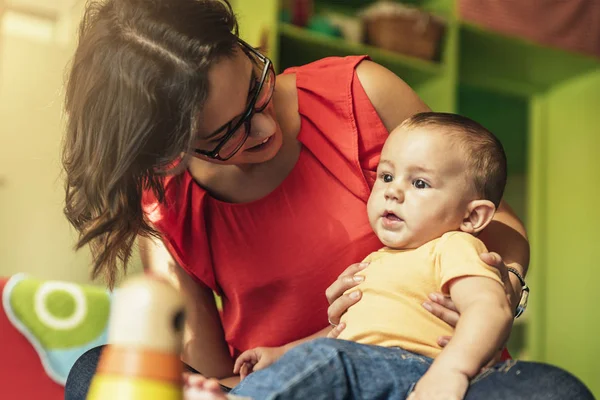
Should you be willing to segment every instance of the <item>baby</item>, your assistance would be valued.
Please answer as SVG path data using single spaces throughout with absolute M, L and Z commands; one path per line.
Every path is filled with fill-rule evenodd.
M 493 134 L 472 120 L 455 114 L 435 113 L 422 113 L 409 118 L 391 133 L 383 148 L 375 182 L 367 206 L 368 217 L 374 231 L 385 247 L 365 258 L 370 264 L 364 271 L 365 280 L 359 286 L 363 294 L 362 299 L 348 310 L 342 319 L 346 326 L 337 339 L 324 339 L 333 346 L 341 339 L 362 344 L 360 353 L 380 357 L 381 347 L 402 359 L 418 359 L 423 361 L 423 370 L 414 371 L 419 379 L 394 381 L 378 379 L 363 383 L 371 392 L 376 385 L 395 386 L 382 391 L 386 393 L 410 394 L 416 398 L 463 398 L 473 377 L 488 363 L 504 344 L 512 327 L 513 313 L 508 303 L 499 272 L 482 261 L 478 255 L 487 251 L 483 243 L 476 237 L 490 222 L 501 200 L 506 182 L 506 159 L 502 146 Z M 303 363 L 297 352 L 310 352 L 310 346 L 324 346 L 321 339 L 299 345 L 285 355 L 273 366 L 251 374 L 233 393 L 257 399 L 267 398 L 283 375 L 277 371 L 293 370 L 293 363 Z M 451 297 L 461 316 L 455 329 L 430 314 L 421 305 L 427 294 L 440 291 Z M 282 349 L 258 348 L 243 353 L 236 362 L 236 372 L 243 366 L 248 370 L 261 361 L 261 369 L 278 358 Z M 347 369 L 333 370 L 329 368 L 325 377 L 305 382 L 306 386 L 321 382 L 323 393 L 327 393 L 327 379 L 339 381 L 339 374 L 348 374 Z M 213 381 L 200 379 L 197 386 L 205 396 L 212 393 L 216 399 L 224 396 Z M 361 358 L 353 359 L 355 352 L 344 353 L 345 361 L 360 369 Z M 452 339 L 443 350 L 437 343 L 437 337 L 452 334 Z M 300 398 L 291 385 L 280 398 Z M 411 363 L 407 368 L 422 368 Z

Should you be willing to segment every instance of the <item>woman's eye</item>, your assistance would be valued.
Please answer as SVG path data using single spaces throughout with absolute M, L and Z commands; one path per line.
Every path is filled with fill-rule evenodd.
M 257 89 L 260 84 L 260 80 L 255 78 L 252 85 L 250 86 L 248 94 L 248 100 L 250 100 L 255 93 Z
M 253 69 L 252 74 L 252 78 L 253 76 L 252 82 L 249 88 L 249 90 L 248 97 L 251 98 L 253 94 L 254 94 L 260 84 L 261 80 L 261 73 Z
M 217 144 L 223 139 L 225 135 L 219 135 L 219 136 L 210 140 L 209 143 L 213 144 Z
M 423 189 L 430 188 L 430 185 L 424 181 L 420 179 L 417 179 L 413 181 L 413 186 L 418 189 Z
M 393 181 L 393 177 L 392 175 L 387 173 L 383 173 L 382 176 L 382 180 L 387 183 L 391 182 Z

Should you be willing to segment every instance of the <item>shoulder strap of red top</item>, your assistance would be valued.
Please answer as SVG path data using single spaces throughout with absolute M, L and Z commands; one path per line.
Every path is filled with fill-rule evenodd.
M 369 100 L 356 75 L 356 67 L 368 56 L 349 56 L 347 57 L 329 57 L 301 67 L 290 68 L 283 73 L 295 73 L 298 93 L 298 105 L 302 125 L 298 138 L 334 176 L 338 179 L 356 196 L 367 201 L 372 183 L 372 176 L 365 177 L 366 170 L 375 171 L 382 145 L 389 134 Z

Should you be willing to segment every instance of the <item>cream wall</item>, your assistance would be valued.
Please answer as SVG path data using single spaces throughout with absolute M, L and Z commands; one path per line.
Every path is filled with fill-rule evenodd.
M 48 40 L 28 38 L 14 32 L 4 32 L 0 37 L 0 276 L 9 276 L 18 272 L 25 272 L 41 278 L 59 279 L 80 282 L 89 282 L 88 273 L 91 258 L 87 249 L 76 253 L 73 249 L 75 235 L 62 213 L 64 195 L 60 161 L 60 148 L 64 124 L 62 114 L 63 88 L 65 69 L 74 48 L 74 27 L 80 19 L 81 1 L 76 7 L 66 11 L 56 22 L 53 36 Z M 139 269 L 139 263 L 136 258 L 133 269 Z

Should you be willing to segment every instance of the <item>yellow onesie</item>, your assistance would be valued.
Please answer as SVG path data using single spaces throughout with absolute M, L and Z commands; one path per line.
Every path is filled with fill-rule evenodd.
M 479 254 L 488 251 L 480 240 L 469 234 L 462 232 L 450 232 L 416 249 L 406 250 L 396 250 L 384 248 L 369 255 L 364 261 L 370 261 L 370 265 L 362 272 L 366 278 L 358 287 L 363 292 L 362 299 L 345 313 L 341 320 L 347 326 L 338 338 L 365 344 L 377 345 L 387 347 L 400 347 L 406 350 L 433 358 L 441 352 L 441 347 L 437 345 L 437 338 L 442 335 L 452 335 L 454 329 L 424 309 L 421 304 L 426 301 L 429 293 L 438 292 L 448 293 L 448 284 L 452 279 L 468 276 L 479 276 L 488 277 L 502 284 L 499 271 L 480 260 Z

